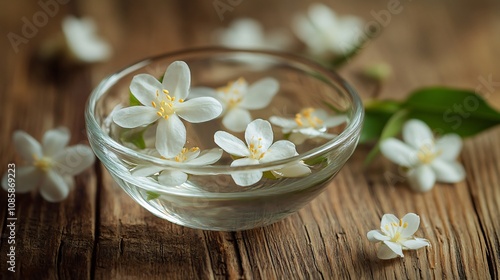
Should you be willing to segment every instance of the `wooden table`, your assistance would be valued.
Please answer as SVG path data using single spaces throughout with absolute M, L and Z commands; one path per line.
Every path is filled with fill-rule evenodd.
M 73 279 L 188 279 L 203 278 L 288 279 L 393 278 L 500 279 L 500 126 L 466 140 L 460 159 L 467 172 L 466 181 L 454 185 L 438 184 L 430 192 L 422 194 L 410 191 L 406 184 L 391 177 L 398 169 L 381 157 L 366 171 L 361 165 L 370 147 L 360 146 L 327 190 L 301 211 L 271 226 L 242 232 L 213 232 L 189 229 L 157 218 L 140 207 L 115 185 L 100 163 L 77 177 L 77 187 L 63 203 L 46 203 L 37 192 L 17 196 L 16 274 L 6 271 L 8 233 L 6 207 L 7 193 L 0 190 L 0 220 L 2 232 L 0 247 L 1 278 L 38 279 L 68 278 Z M 73 1 L 58 5 L 59 10 L 15 53 L 6 36 L 9 32 L 22 33 L 23 17 L 29 19 L 43 8 L 34 0 L 3 4 L 0 13 L 0 28 L 3 38 L 0 42 L 1 165 L 3 173 L 9 162 L 18 162 L 10 137 L 15 129 L 23 129 L 39 140 L 45 130 L 61 125 L 71 127 L 73 144 L 86 141 L 83 111 L 89 93 L 99 80 L 118 69 L 147 56 L 188 47 L 208 45 L 214 28 L 227 26 L 233 18 L 248 16 L 260 19 L 265 26 L 289 27 L 290 15 L 307 7 L 307 1 L 232 1 L 236 6 L 224 13 L 222 21 L 214 8 L 215 1 Z M 486 84 L 487 80 L 500 81 L 500 2 L 495 0 L 467 1 L 402 0 L 400 13 L 392 14 L 382 32 L 353 60 L 340 73 L 354 85 L 365 99 L 372 96 L 376 86 L 359 78 L 359 71 L 371 63 L 384 62 L 392 66 L 393 74 L 381 89 L 380 97 L 401 99 L 415 88 L 431 85 L 446 85 L 480 90 L 493 106 L 500 108 L 499 83 Z M 61 20 L 67 14 L 90 15 L 97 21 L 100 33 L 110 40 L 116 53 L 108 63 L 70 69 L 57 73 L 33 61 L 33 57 L 41 42 L 59 30 Z M 413 211 L 421 216 L 421 226 L 416 236 L 430 239 L 432 248 L 406 252 L 405 258 L 386 261 L 376 259 L 376 247 L 365 238 L 367 232 L 378 227 L 383 213 L 393 213 L 400 216 Z M 380 10 L 386 10 L 389 0 L 329 2 L 340 13 L 356 14 L 370 22 Z

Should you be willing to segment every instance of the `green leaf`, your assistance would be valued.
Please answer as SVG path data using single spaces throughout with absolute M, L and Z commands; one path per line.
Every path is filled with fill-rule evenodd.
M 132 106 L 137 106 L 142 105 L 138 99 L 130 92 L 129 93 L 129 105 Z
M 263 172 L 263 177 L 269 179 L 273 180 L 277 180 L 278 178 L 270 171 L 267 171 Z
M 157 193 L 152 191 L 147 191 L 146 194 L 147 194 L 147 198 L 145 198 L 149 201 L 157 198 L 160 197 L 160 194 Z
M 368 112 L 374 112 L 392 114 L 400 110 L 403 104 L 399 101 L 391 100 L 368 100 L 370 101 L 365 101 L 365 110 Z
M 328 158 L 324 156 L 321 156 L 317 157 L 311 158 L 304 160 L 304 162 L 305 164 L 311 166 L 315 165 L 320 164 L 326 163 L 328 160 Z
M 488 105 L 486 101 L 481 96 L 470 90 L 463 90 L 439 87 L 421 89 L 416 91 L 403 103 L 403 107 L 408 109 L 410 113 L 409 117 L 419 119 L 425 122 L 434 130 L 442 134 L 447 133 L 456 133 L 462 137 L 466 137 L 474 135 L 500 123 L 500 113 Z
M 126 142 L 134 144 L 137 148 L 141 149 L 145 149 L 146 145 L 144 139 L 144 132 L 146 131 L 147 127 L 146 128 L 142 128 L 126 130 L 121 134 L 120 139 L 122 142 Z
M 382 113 L 376 112 L 370 112 L 366 111 L 363 123 L 363 127 L 361 133 L 359 141 L 360 143 L 364 143 L 376 141 L 380 138 L 381 133 L 387 122 L 391 118 L 391 114 Z
M 384 140 L 388 138 L 393 137 L 399 134 L 402 130 L 404 123 L 408 120 L 409 112 L 408 110 L 403 109 L 392 115 L 392 117 L 388 120 L 381 133 L 380 138 L 374 148 L 372 148 L 364 162 L 365 166 L 371 163 L 380 150 L 380 143 Z
M 360 139 L 360 143 L 364 143 L 376 141 L 379 139 L 386 124 L 393 115 L 396 112 L 401 109 L 401 102 L 390 100 L 373 100 L 365 102 L 365 115 L 362 129 Z

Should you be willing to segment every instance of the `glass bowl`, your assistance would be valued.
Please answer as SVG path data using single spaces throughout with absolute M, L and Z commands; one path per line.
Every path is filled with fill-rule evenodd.
M 89 98 L 85 113 L 87 133 L 92 149 L 119 186 L 133 199 L 153 214 L 174 223 L 193 228 L 208 230 L 235 231 L 265 226 L 280 220 L 295 212 L 321 193 L 350 157 L 358 142 L 364 113 L 361 101 L 354 89 L 333 72 L 315 63 L 293 55 L 275 52 L 225 49 L 221 48 L 204 48 L 181 51 L 158 56 L 141 61 L 105 78 L 95 89 Z M 130 94 L 129 87 L 133 77 L 138 74 L 146 73 L 160 78 L 173 61 L 185 61 L 191 70 L 191 89 L 203 86 L 216 88 L 242 77 L 250 84 L 262 78 L 271 77 L 279 82 L 279 90 L 267 107 L 250 111 L 252 118 L 268 120 L 272 115 L 293 119 L 303 108 L 318 108 L 335 115 L 344 115 L 346 122 L 327 131 L 338 136 L 332 139 L 312 138 L 295 147 L 299 155 L 285 159 L 253 165 L 231 167 L 232 157 L 226 154 L 215 164 L 199 166 L 170 163 L 144 152 L 132 144 L 135 140 L 126 138 L 134 133 L 113 124 L 112 115 L 119 108 L 129 106 Z M 213 136 L 216 131 L 226 131 L 243 140 L 245 134 L 228 131 L 222 124 L 221 119 L 217 118 L 208 122 L 195 124 L 184 122 L 187 132 L 187 144 L 205 149 L 217 148 Z M 154 175 L 147 177 L 133 176 L 131 172 L 136 166 L 145 164 L 171 171 L 178 171 L 188 174 L 187 182 L 174 186 L 166 186 L 159 183 Z M 266 176 L 270 172 L 298 162 L 310 169 L 310 174 L 297 177 Z M 231 175 L 250 171 L 264 174 L 261 180 L 249 186 L 237 185 Z M 274 142 L 289 137 L 288 133 L 273 124 Z M 147 145 L 148 139 L 142 139 Z

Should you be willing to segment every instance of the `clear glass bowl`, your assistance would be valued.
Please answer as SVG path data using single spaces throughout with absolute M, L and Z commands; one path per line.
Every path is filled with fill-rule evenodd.
M 135 64 L 104 79 L 90 95 L 85 114 L 88 138 L 95 153 L 117 183 L 133 199 L 156 216 L 183 226 L 208 230 L 236 231 L 265 226 L 280 220 L 297 211 L 321 192 L 338 172 L 352 154 L 358 142 L 364 113 L 361 101 L 354 89 L 334 73 L 317 64 L 296 56 L 276 52 L 203 48 L 172 53 L 150 58 Z M 307 107 L 322 108 L 334 114 L 346 114 L 347 122 L 331 131 L 339 135 L 331 140 L 308 140 L 303 144 L 297 146 L 298 155 L 289 159 L 249 166 L 229 167 L 232 159 L 226 155 L 214 165 L 205 166 L 171 165 L 122 143 L 119 138 L 113 136 L 119 128 L 114 125 L 110 116 L 115 108 L 129 106 L 129 86 L 133 76 L 144 72 L 160 78 L 169 64 L 177 60 L 185 61 L 191 69 L 191 88 L 200 86 L 219 87 L 242 76 L 250 83 L 265 77 L 272 77 L 279 81 L 280 89 L 269 106 L 263 109 L 251 111 L 253 119 L 268 119 L 273 115 L 292 118 L 302 109 Z M 270 171 L 301 160 L 311 168 L 311 175 L 295 178 L 264 178 L 251 187 L 237 186 L 230 175 L 248 170 Z M 175 187 L 166 187 L 151 179 L 132 176 L 130 170 L 138 164 L 160 165 L 167 170 L 180 170 L 190 175 L 187 182 Z M 202 124 L 190 124 L 185 122 L 188 142 L 203 149 L 216 148 L 213 137 L 216 131 L 225 130 L 219 118 Z M 279 127 L 273 126 L 274 141 L 286 138 Z M 244 133 L 231 133 L 243 140 Z

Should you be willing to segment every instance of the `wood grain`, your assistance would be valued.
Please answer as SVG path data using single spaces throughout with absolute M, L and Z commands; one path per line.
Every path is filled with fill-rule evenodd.
M 16 273 L 6 272 L 7 236 L 6 192 L 0 190 L 0 224 L 2 231 L 0 242 L 1 279 L 345 279 L 500 279 L 500 273 L 500 146 L 500 126 L 465 141 L 461 159 L 467 171 L 467 180 L 457 184 L 437 184 L 432 191 L 422 194 L 411 192 L 392 164 L 380 158 L 367 170 L 361 165 L 370 147 L 360 146 L 346 165 L 324 192 L 299 212 L 269 227 L 240 232 L 212 232 L 185 228 L 157 218 L 142 208 L 117 186 L 100 163 L 76 177 L 76 186 L 66 201 L 57 204 L 45 202 L 37 192 L 17 196 Z M 23 129 L 39 140 L 47 129 L 62 125 L 72 128 L 72 144 L 86 143 L 83 106 L 92 88 L 105 76 L 144 57 L 184 48 L 211 44 L 211 34 L 214 29 L 227 26 L 233 19 L 243 16 L 257 18 L 267 27 L 288 27 L 293 14 L 305 9 L 311 1 L 243 1 L 220 20 L 211 1 L 84 1 L 74 0 L 63 6 L 16 54 L 6 36 L 10 32 L 21 33 L 23 17 L 31 18 L 41 8 L 35 1 L 4 4 L 0 14 L 0 33 L 5 37 L 0 43 L 0 107 L 2 144 L 0 148 L 1 165 L 6 167 L 9 162 L 21 163 L 14 151 L 10 137 L 15 130 Z M 372 63 L 385 62 L 392 66 L 393 74 L 378 93 L 381 98 L 402 98 L 415 88 L 436 84 L 476 89 L 496 108 L 500 108 L 499 86 L 485 85 L 484 80 L 500 81 L 500 68 L 495 58 L 500 55 L 499 17 L 500 3 L 494 0 L 468 1 L 422 1 L 401 1 L 402 12 L 391 15 L 390 22 L 340 73 L 357 88 L 364 99 L 371 98 L 376 87 L 359 76 L 360 69 Z M 60 20 L 67 14 L 90 15 L 98 22 L 100 32 L 114 45 L 115 55 L 108 63 L 76 67 L 42 64 L 34 58 L 41 43 L 60 30 Z M 408 212 L 415 212 L 421 216 L 421 226 L 416 235 L 430 239 L 432 248 L 405 252 L 405 258 L 386 261 L 376 259 L 376 247 L 366 239 L 366 232 L 379 226 L 381 216 L 386 212 L 401 216 Z M 387 8 L 388 0 L 369 1 L 326 2 L 340 13 L 356 14 L 368 20 L 374 20 L 373 14 Z

